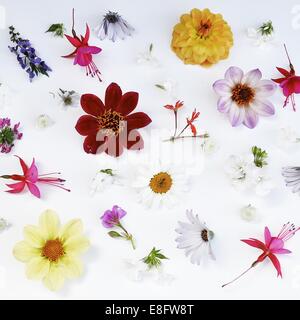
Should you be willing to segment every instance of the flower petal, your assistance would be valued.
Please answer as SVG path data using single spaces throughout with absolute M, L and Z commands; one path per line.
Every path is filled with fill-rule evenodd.
M 274 254 L 270 253 L 268 256 L 272 262 L 277 271 L 277 276 L 280 277 L 278 276 L 282 277 L 282 275 L 280 263 L 276 256 Z
M 257 85 L 261 79 L 262 78 L 262 74 L 260 70 L 258 69 L 254 69 L 245 74 L 245 76 L 243 78 L 242 82 L 247 84 L 251 87 L 256 87 Z
M 74 219 L 70 221 L 62 227 L 59 234 L 59 238 L 63 241 L 73 236 L 80 236 L 83 231 L 83 225 L 81 220 L 77 219 Z
M 60 223 L 58 215 L 52 210 L 46 210 L 40 215 L 39 222 L 39 226 L 41 230 L 48 240 L 52 240 L 57 238 L 59 231 L 59 227 Z
M 256 95 L 261 98 L 266 97 L 273 95 L 277 88 L 276 84 L 272 81 L 268 80 L 260 80 L 257 85 L 255 89 Z
M 75 47 L 79 47 L 81 44 L 81 42 L 77 39 L 65 34 L 65 36 L 71 44 Z
M 121 138 L 118 134 L 118 136 L 112 136 L 108 137 L 106 145 L 105 152 L 109 155 L 115 157 L 119 157 L 123 152 L 123 145 L 125 145 L 125 143 L 127 135 L 122 134 Z
M 233 85 L 240 83 L 241 83 L 242 79 L 243 79 L 244 73 L 239 67 L 231 67 L 226 71 L 225 75 L 225 79 Z
M 84 236 L 80 235 L 81 236 L 73 236 L 67 239 L 66 240 L 64 243 L 64 249 L 67 255 L 68 254 L 72 254 L 77 255 L 82 253 L 87 250 L 90 246 L 90 243 L 88 239 Z
M 62 288 L 64 284 L 65 278 L 64 273 L 64 269 L 59 266 L 55 264 L 51 264 L 50 267 L 48 274 L 44 277 L 43 282 L 45 286 L 49 289 L 53 291 L 56 291 Z
M 18 156 L 15 156 L 19 159 L 20 165 L 21 165 L 24 176 L 25 176 L 28 170 L 28 167 L 22 158 Z
M 28 262 L 31 259 L 39 255 L 40 255 L 40 249 L 32 247 L 25 241 L 20 241 L 22 242 L 18 242 L 14 247 L 13 252 L 13 254 L 17 260 L 24 262 Z
M 88 115 L 84 115 L 79 118 L 75 127 L 75 128 L 80 135 L 86 136 L 94 134 L 96 134 L 99 129 L 99 124 L 96 118 L 92 116 Z
M 50 261 L 40 256 L 41 257 L 36 257 L 32 259 L 27 263 L 26 268 L 26 274 L 29 279 L 42 279 L 48 274 L 50 266 Z
M 86 45 L 87 45 L 89 40 L 90 34 L 90 29 L 87 23 L 86 25 L 86 32 L 84 37 L 82 41 L 83 44 Z
M 148 125 L 152 122 L 151 118 L 146 114 L 143 112 L 137 112 L 127 116 L 125 119 L 126 122 L 127 120 L 127 129 L 129 133 L 132 129 L 137 129 L 142 128 Z
M 72 279 L 73 278 L 79 277 L 82 274 L 83 270 L 83 265 L 80 259 L 76 257 L 69 254 L 67 256 L 63 257 L 60 263 L 63 268 L 64 268 L 64 275 L 68 278 Z
M 24 237 L 26 242 L 31 246 L 35 248 L 42 248 L 45 242 L 45 236 L 38 227 L 29 225 L 24 227 Z
M 122 97 L 120 102 L 116 108 L 116 111 L 120 113 L 124 116 L 126 116 L 132 112 L 136 107 L 138 102 L 139 96 L 140 95 L 136 92 L 126 92 Z
M 14 193 L 18 193 L 22 192 L 26 184 L 24 181 L 20 182 L 11 184 L 6 184 L 7 187 L 12 188 L 12 190 L 8 190 L 5 192 Z
M 131 130 L 128 135 L 126 143 L 127 142 L 125 146 L 128 150 L 140 150 L 144 148 L 144 142 L 142 137 L 138 131 L 136 130 Z
M 122 91 L 118 84 L 114 83 L 112 83 L 107 87 L 105 95 L 105 105 L 106 109 L 110 109 L 115 110 L 118 106 L 122 97 Z
M 273 236 L 269 245 L 269 248 L 273 253 L 273 249 L 274 250 L 282 249 L 284 246 L 284 241 L 281 239 L 274 237 Z
M 101 115 L 104 113 L 105 109 L 105 107 L 103 103 L 100 98 L 93 94 L 85 94 L 81 96 L 81 100 L 80 102 L 83 110 L 87 113 L 96 117 Z
M 220 99 L 218 101 L 217 107 L 219 112 L 224 113 L 230 112 L 229 111 L 231 107 L 233 102 L 232 101 L 230 97 L 220 97 Z
M 266 247 L 264 243 L 256 239 L 247 239 L 245 240 L 240 240 L 243 242 L 249 245 L 250 246 L 258 248 L 264 250 L 266 250 Z
M 266 117 L 271 116 L 275 114 L 275 109 L 272 103 L 266 100 L 265 101 L 255 100 L 255 101 L 251 106 L 252 109 L 258 114 Z
M 245 114 L 244 125 L 251 129 L 255 128 L 258 122 L 259 118 L 256 112 L 249 107 L 245 109 Z
M 25 176 L 26 176 L 26 180 L 28 180 L 33 183 L 37 182 L 38 178 L 38 170 L 35 164 L 35 160 L 33 157 L 32 163 Z
M 229 119 L 233 127 L 236 127 L 242 124 L 245 119 L 245 110 L 243 107 L 239 107 L 234 104 L 232 104 L 230 109 L 228 113 Z
M 293 253 L 291 251 L 287 249 L 281 248 L 282 249 L 278 249 L 272 250 L 273 253 L 278 254 L 288 254 Z
M 30 182 L 26 182 L 26 184 L 31 194 L 38 198 L 42 197 L 41 196 L 39 189 L 35 184 Z
M 213 88 L 215 91 L 219 96 L 223 96 L 230 97 L 232 93 L 232 89 L 229 82 L 226 80 L 218 80 L 213 84 Z
M 270 231 L 268 227 L 265 227 L 264 231 L 264 235 L 265 241 L 266 246 L 269 246 L 272 238 Z
M 101 148 L 105 143 L 107 141 L 97 141 L 98 133 L 97 134 L 91 135 L 89 135 L 85 138 L 83 146 L 86 153 L 97 154 L 95 153 L 100 153 L 104 151 L 106 151 Z

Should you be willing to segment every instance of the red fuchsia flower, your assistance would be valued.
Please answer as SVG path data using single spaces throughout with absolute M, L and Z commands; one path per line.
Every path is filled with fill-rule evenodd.
M 277 79 L 271 79 L 275 82 L 278 83 L 283 90 L 283 93 L 286 98 L 285 102 L 283 107 L 286 107 L 289 102 L 290 98 L 291 99 L 293 110 L 296 111 L 296 105 L 295 101 L 294 94 L 299 94 L 300 92 L 300 77 L 296 75 L 296 73 L 293 65 L 290 58 L 287 50 L 286 45 L 284 45 L 285 49 L 289 62 L 290 71 L 287 70 L 282 68 L 277 67 L 277 69 L 284 77 Z
M 138 150 L 143 149 L 144 145 L 142 137 L 137 129 L 142 128 L 148 125 L 152 122 L 148 115 L 142 112 L 131 113 L 137 106 L 139 94 L 135 92 L 129 92 L 122 94 L 121 88 L 115 83 L 111 83 L 106 90 L 104 103 L 96 95 L 90 94 L 85 94 L 81 96 L 81 103 L 82 109 L 89 115 L 84 115 L 80 117 L 75 127 L 79 134 L 86 137 L 83 145 L 85 152 L 94 154 L 104 152 L 111 156 L 118 157 L 123 153 L 124 147 L 130 150 Z
M 29 190 L 35 197 L 40 198 L 41 194 L 39 188 L 37 187 L 37 183 L 40 183 L 58 187 L 69 192 L 71 191 L 63 187 L 65 180 L 59 178 L 53 177 L 48 176 L 55 174 L 61 174 L 59 173 L 54 173 L 39 175 L 37 165 L 36 167 L 34 158 L 30 167 L 27 166 L 23 159 L 17 156 L 15 156 L 19 159 L 21 167 L 22 167 L 23 175 L 14 174 L 12 175 L 4 175 L 0 177 L 6 179 L 11 179 L 19 182 L 11 184 L 6 184 L 7 187 L 11 188 L 11 190 L 7 190 L 6 192 L 14 194 L 22 192 L 26 185 Z
M 264 235 L 265 243 L 259 240 L 252 238 L 245 240 L 240 240 L 242 241 L 250 246 L 257 248 L 263 251 L 263 252 L 251 266 L 244 272 L 239 276 L 232 281 L 222 286 L 222 288 L 236 281 L 259 263 L 263 262 L 267 258 L 269 258 L 277 271 L 277 276 L 282 277 L 281 265 L 276 255 L 279 254 L 288 254 L 292 252 L 284 247 L 285 242 L 295 235 L 295 234 L 300 228 L 296 228 L 295 225 L 289 222 L 284 224 L 281 230 L 278 235 L 274 237 L 272 236 L 268 227 L 265 227 Z
M 197 112 L 196 109 L 195 109 L 192 114 L 192 115 L 190 119 L 189 118 L 185 119 L 187 120 L 187 124 L 190 128 L 193 134 L 193 136 L 196 136 L 197 135 L 197 131 L 195 125 L 193 124 L 199 116 L 200 114 L 200 112 Z
M 82 36 L 78 37 L 74 29 L 74 8 L 73 10 L 73 22 L 72 31 L 73 37 L 65 34 L 65 36 L 68 40 L 76 49 L 70 54 L 62 57 L 67 58 L 74 58 L 74 65 L 77 64 L 86 68 L 86 76 L 91 75 L 92 77 L 97 76 L 100 82 L 101 81 L 100 76 L 100 72 L 97 67 L 93 61 L 92 55 L 100 53 L 102 50 L 101 48 L 94 46 L 90 46 L 88 43 L 90 35 L 90 30 L 88 24 L 86 24 L 86 32 L 84 37 Z

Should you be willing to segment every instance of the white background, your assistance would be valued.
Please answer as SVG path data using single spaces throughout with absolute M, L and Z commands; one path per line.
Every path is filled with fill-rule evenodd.
M 9 44 L 7 30 L 0 30 L 0 78 L 14 90 L 15 98 L 11 107 L 6 109 L 3 115 L 21 122 L 24 135 L 10 155 L 0 155 L 0 174 L 19 172 L 19 164 L 12 154 L 18 154 L 29 162 L 35 157 L 42 172 L 60 170 L 73 192 L 69 193 L 49 187 L 42 188 L 42 200 L 35 199 L 28 192 L 18 195 L 4 193 L 4 182 L 0 187 L 0 215 L 12 222 L 12 228 L 0 234 L 0 261 L 2 286 L 0 292 L 0 299 L 249 299 L 298 299 L 300 294 L 300 234 L 286 245 L 294 254 L 280 257 L 284 276 L 283 280 L 277 279 L 275 270 L 269 261 L 264 262 L 236 284 L 222 290 L 221 284 L 232 279 L 251 264 L 261 252 L 240 242 L 241 238 L 255 237 L 262 238 L 265 224 L 276 234 L 284 222 L 291 221 L 300 224 L 300 199 L 286 188 L 280 174 L 281 166 L 300 164 L 299 149 L 285 154 L 276 146 L 279 126 L 288 124 L 299 131 L 300 115 L 300 98 L 297 99 L 299 112 L 295 113 L 289 107 L 283 111 L 283 96 L 279 90 L 273 98 L 277 114 L 271 119 L 261 119 L 257 128 L 250 130 L 245 127 L 232 128 L 227 120 L 216 109 L 217 98 L 212 89 L 213 82 L 221 78 L 228 67 L 235 65 L 247 71 L 259 67 L 267 79 L 278 76 L 275 66 L 288 67 L 282 46 L 261 49 L 254 47 L 246 36 L 245 29 L 271 19 L 277 31 L 278 40 L 287 44 L 296 69 L 300 72 L 298 17 L 292 10 L 300 12 L 297 1 L 252 1 L 242 2 L 237 0 L 217 1 L 168 0 L 137 1 L 106 0 L 98 1 L 24 1 L 1 1 L 6 10 L 7 26 L 13 24 L 22 35 L 30 39 L 40 55 L 53 69 L 50 78 L 42 77 L 31 83 L 7 48 Z M 56 91 L 59 87 L 84 93 L 94 93 L 102 98 L 107 85 L 115 81 L 126 91 L 140 92 L 138 110 L 147 112 L 153 120 L 152 126 L 140 131 L 146 136 L 151 129 L 172 129 L 173 121 L 170 113 L 161 107 L 171 100 L 153 84 L 163 82 L 167 77 L 178 81 L 178 96 L 185 101 L 186 109 L 181 112 L 182 120 L 196 107 L 202 112 L 197 125 L 200 131 L 208 131 L 218 142 L 221 148 L 215 156 L 207 158 L 204 170 L 200 176 L 192 176 L 190 180 L 190 192 L 182 195 L 181 205 L 172 210 L 145 210 L 136 200 L 136 194 L 128 187 L 111 189 L 94 197 L 89 196 L 89 184 L 102 161 L 111 166 L 116 162 L 105 155 L 86 155 L 82 148 L 83 139 L 73 128 L 82 112 L 81 108 L 62 110 L 48 92 Z M 75 217 L 81 218 L 92 244 L 90 251 L 84 256 L 85 274 L 78 280 L 70 281 L 60 293 L 49 292 L 40 282 L 26 280 L 25 266 L 13 257 L 12 250 L 15 243 L 22 240 L 23 225 L 36 224 L 40 213 L 47 208 L 57 210 L 63 223 Z M 210 9 L 223 15 L 233 29 L 235 44 L 228 59 L 209 69 L 184 65 L 170 49 L 172 29 L 181 15 L 194 7 Z M 134 36 L 118 42 L 100 41 L 93 34 L 89 43 L 103 48 L 103 52 L 94 58 L 103 76 L 103 82 L 86 77 L 83 69 L 60 57 L 73 50 L 65 39 L 55 38 L 44 32 L 52 23 L 64 22 L 70 34 L 72 6 L 76 9 L 76 33 L 84 33 L 86 21 L 92 28 L 107 10 L 117 10 L 137 29 Z M 129 212 L 123 222 L 137 239 L 137 256 L 143 258 L 153 246 L 160 248 L 171 259 L 165 263 L 165 269 L 177 278 L 171 286 L 160 286 L 151 282 L 133 283 L 126 276 L 122 260 L 133 252 L 128 243 L 109 238 L 99 219 L 103 211 L 117 204 Z M 260 198 L 251 193 L 239 193 L 231 187 L 223 169 L 229 154 L 245 154 L 255 144 L 267 150 L 269 154 L 270 172 L 276 183 L 276 189 L 267 198 Z M 187 208 L 193 208 L 208 224 L 215 233 L 214 250 L 217 258 L 216 262 L 209 261 L 200 267 L 192 265 L 181 250 L 176 248 L 174 229 L 178 220 L 184 220 Z M 154 53 L 161 62 L 160 69 L 137 66 L 135 60 L 138 53 L 146 50 L 151 42 L 154 46 Z M 239 216 L 239 208 L 250 203 L 257 207 L 262 217 L 261 222 L 256 224 L 244 222 Z M 56 121 L 54 126 L 44 131 L 36 130 L 35 117 L 46 112 Z M 134 167 L 125 154 L 121 160 L 123 166 Z M 145 153 L 151 153 L 146 138 Z M 195 160 L 193 167 L 199 166 Z

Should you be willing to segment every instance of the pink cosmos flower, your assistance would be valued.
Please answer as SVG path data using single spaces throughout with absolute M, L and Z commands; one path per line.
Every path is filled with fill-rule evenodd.
M 222 113 L 226 113 L 232 126 L 236 127 L 242 124 L 251 129 L 255 128 L 258 122 L 260 116 L 268 117 L 275 114 L 275 110 L 273 105 L 267 98 L 273 95 L 276 89 L 276 85 L 270 80 L 261 80 L 262 74 L 258 68 L 245 74 L 239 67 L 230 67 L 225 74 L 225 79 L 219 80 L 214 83 L 213 87 L 215 91 L 219 96 L 217 109 Z
M 284 224 L 281 230 L 277 236 L 272 236 L 268 227 L 265 227 L 264 235 L 265 243 L 259 240 L 252 238 L 245 240 L 240 240 L 242 241 L 250 246 L 257 248 L 263 251 L 263 252 L 251 266 L 244 272 L 239 276 L 232 281 L 222 286 L 222 288 L 232 283 L 237 280 L 245 274 L 259 263 L 263 262 L 267 258 L 269 258 L 277 271 L 277 276 L 282 277 L 281 265 L 276 255 L 281 254 L 288 254 L 292 252 L 284 247 L 285 242 L 295 235 L 295 234 L 300 228 L 296 228 L 294 224 L 289 222 Z
M 41 196 L 39 188 L 37 187 L 37 183 L 41 183 L 46 184 L 57 187 L 70 192 L 70 190 L 63 187 L 65 180 L 59 178 L 53 177 L 48 176 L 55 174 L 61 174 L 59 173 L 54 173 L 39 175 L 37 165 L 36 167 L 34 158 L 31 165 L 29 168 L 22 158 L 15 156 L 19 159 L 21 167 L 22 167 L 23 175 L 14 174 L 12 175 L 4 175 L 0 176 L 0 178 L 11 179 L 19 182 L 11 184 L 7 184 L 5 185 L 11 189 L 6 191 L 6 192 L 14 194 L 22 192 L 26 185 L 29 190 L 35 197 L 40 198 Z

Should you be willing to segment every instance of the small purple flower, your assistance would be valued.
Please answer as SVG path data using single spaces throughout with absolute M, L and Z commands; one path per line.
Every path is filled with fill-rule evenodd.
M 106 210 L 101 218 L 103 226 L 106 228 L 111 228 L 115 226 L 120 224 L 120 220 L 127 214 L 123 209 L 116 205 L 114 206 L 113 206 L 112 210 Z
M 16 140 L 20 140 L 22 138 L 23 134 L 19 132 L 19 129 L 20 123 L 15 124 L 12 128 L 11 124 L 11 120 L 8 118 L 0 118 L 0 152 L 3 153 L 9 153 L 12 149 L 14 145 L 14 141 Z
M 213 88 L 220 98 L 219 98 L 217 107 L 219 112 L 227 114 L 230 122 L 233 127 L 236 127 L 242 124 L 251 129 L 255 128 L 258 122 L 260 116 L 268 117 L 275 114 L 275 109 L 272 103 L 267 98 L 273 95 L 276 89 L 276 85 L 270 80 L 261 80 L 262 74 L 259 69 L 255 69 L 245 74 L 239 67 L 230 67 L 225 74 L 225 79 L 219 80 L 214 83 Z

